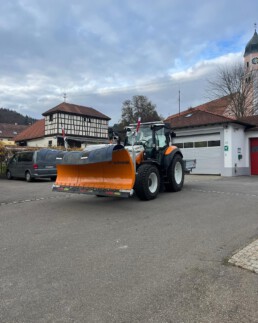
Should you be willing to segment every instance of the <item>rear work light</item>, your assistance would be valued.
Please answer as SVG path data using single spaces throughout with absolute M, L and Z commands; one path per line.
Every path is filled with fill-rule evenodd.
M 36 169 L 38 169 L 38 164 L 33 164 L 33 168 Z

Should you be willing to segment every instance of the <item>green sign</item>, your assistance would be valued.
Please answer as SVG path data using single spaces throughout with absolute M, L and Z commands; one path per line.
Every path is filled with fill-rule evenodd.
M 228 145 L 225 145 L 224 147 L 224 151 L 228 151 L 229 149 Z

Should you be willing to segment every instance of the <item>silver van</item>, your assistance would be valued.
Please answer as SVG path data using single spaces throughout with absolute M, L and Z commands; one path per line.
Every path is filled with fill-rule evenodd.
M 8 162 L 6 172 L 7 179 L 18 178 L 25 178 L 28 183 L 35 179 L 40 178 L 50 178 L 51 180 L 55 180 L 57 175 L 56 164 L 56 157 L 63 152 L 59 150 L 47 149 L 43 149 L 35 151 L 26 151 L 16 152 L 11 158 Z

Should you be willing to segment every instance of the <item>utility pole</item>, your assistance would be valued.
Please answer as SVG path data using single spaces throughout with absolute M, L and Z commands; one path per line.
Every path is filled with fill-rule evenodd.
M 178 99 L 179 107 L 179 116 L 180 114 L 180 107 L 181 109 L 180 105 L 181 104 L 180 100 L 181 102 L 180 93 L 181 95 L 180 90 L 179 88 L 179 95 Z

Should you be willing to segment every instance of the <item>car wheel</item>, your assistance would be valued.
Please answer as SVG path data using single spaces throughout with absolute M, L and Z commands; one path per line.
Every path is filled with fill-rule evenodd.
M 56 176 L 52 176 L 51 179 L 51 181 L 56 181 Z
M 9 169 L 6 173 L 6 176 L 8 180 L 11 180 L 13 177 Z
M 30 172 L 28 170 L 25 174 L 25 178 L 27 182 L 31 182 L 32 181 L 32 177 Z

